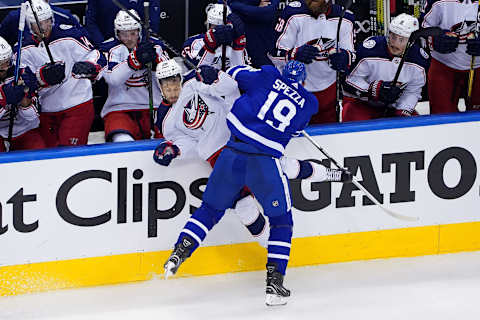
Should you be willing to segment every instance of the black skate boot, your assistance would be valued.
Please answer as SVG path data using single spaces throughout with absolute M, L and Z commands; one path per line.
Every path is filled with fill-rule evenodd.
M 353 175 L 350 171 L 343 169 L 333 169 L 327 168 L 327 177 L 326 181 L 335 182 L 349 183 L 352 182 Z
M 191 249 L 194 244 L 194 240 L 188 236 L 183 236 L 181 240 L 175 247 L 170 256 L 164 265 L 164 275 L 165 279 L 171 276 L 176 274 L 177 271 L 180 266 L 191 254 Z
M 275 263 L 267 263 L 266 295 L 266 306 L 286 305 L 287 301 L 290 296 L 290 290 L 286 289 L 283 285 L 283 280 L 284 276 L 280 272 L 276 271 L 277 269 Z

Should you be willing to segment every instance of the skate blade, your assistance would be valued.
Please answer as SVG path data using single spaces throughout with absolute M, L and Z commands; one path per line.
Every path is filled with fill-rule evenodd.
M 175 266 L 174 262 L 168 261 L 164 268 L 164 278 L 167 279 L 175 274 L 172 270 Z
M 288 297 L 284 297 L 273 294 L 267 294 L 266 296 L 266 300 L 265 302 L 267 306 L 273 306 L 286 305 L 288 301 Z

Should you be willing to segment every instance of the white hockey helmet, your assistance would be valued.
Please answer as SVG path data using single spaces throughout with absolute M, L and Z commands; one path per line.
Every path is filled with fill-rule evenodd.
M 117 35 L 118 31 L 126 31 L 138 29 L 141 30 L 141 26 L 139 22 L 129 15 L 126 11 L 122 10 L 117 13 L 115 20 L 114 18 L 114 28 L 115 36 L 118 37 Z M 140 20 L 140 18 L 138 14 L 133 8 L 128 11 Z
M 182 80 L 182 70 L 178 63 L 173 59 L 169 59 L 169 60 L 164 61 L 157 64 L 156 71 L 156 76 L 158 80 L 176 76 L 178 75 Z
M 12 56 L 12 48 L 4 38 L 0 37 L 0 62 L 2 62 L 6 60 L 10 60 Z
M 405 13 L 402 13 L 394 18 L 390 23 L 389 27 L 389 31 L 400 36 L 408 38 L 410 37 L 411 33 L 419 29 L 419 23 L 417 19 L 413 16 L 409 15 Z
M 210 25 L 223 25 L 223 5 L 221 4 L 215 3 L 211 3 L 206 7 L 207 19 L 207 24 Z M 227 16 L 232 13 L 229 7 L 227 5 Z
M 35 12 L 38 18 L 39 22 L 49 19 L 52 19 L 52 23 L 54 18 L 52 9 L 51 9 L 50 5 L 43 0 L 32 0 L 33 9 Z M 26 2 L 26 20 L 30 29 L 32 23 L 36 23 L 35 15 L 30 5 L 30 2 Z

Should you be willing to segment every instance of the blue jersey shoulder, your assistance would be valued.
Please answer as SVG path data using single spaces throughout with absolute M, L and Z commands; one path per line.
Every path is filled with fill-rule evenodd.
M 366 39 L 361 43 L 357 47 L 356 52 L 357 58 L 357 62 L 364 58 L 371 57 L 378 57 L 385 58 L 389 59 L 390 57 L 387 47 L 387 42 L 385 36 L 374 36 Z
M 428 53 L 422 48 L 417 44 L 414 44 L 410 49 L 407 56 L 406 61 L 417 64 L 427 70 L 430 64 L 430 57 Z
M 113 48 L 117 46 L 122 44 L 117 38 L 113 38 L 113 37 L 102 42 L 98 47 L 101 52 L 108 52 Z
M 340 17 L 342 13 L 343 9 L 343 7 L 337 4 L 332 4 L 331 8 L 328 14 L 327 15 L 327 19 Z M 351 21 L 353 24 L 355 20 L 355 16 L 353 12 L 349 10 L 346 10 L 343 19 Z
M 186 47 L 190 47 L 195 40 L 202 39 L 204 38 L 204 34 L 199 34 L 192 36 L 187 39 L 184 43 L 182 47 L 184 48 Z
M 285 8 L 282 13 L 282 17 L 285 21 L 289 19 L 291 16 L 299 14 L 305 14 L 309 15 L 310 14 L 310 10 L 309 9 L 306 5 L 304 1 L 293 1 L 288 4 Z
M 62 24 L 55 24 L 53 27 L 51 36 L 50 37 L 49 41 L 52 41 L 63 38 L 73 38 L 79 41 L 83 41 L 82 37 L 84 37 L 88 39 L 86 32 L 81 28 L 76 28 L 76 27 L 72 25 Z

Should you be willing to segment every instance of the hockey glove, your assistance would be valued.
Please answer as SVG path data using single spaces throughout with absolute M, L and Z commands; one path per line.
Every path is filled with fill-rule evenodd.
M 385 103 L 390 104 L 394 102 L 399 98 L 403 91 L 401 87 L 396 86 L 392 86 L 391 81 L 386 81 L 378 80 L 371 83 L 369 87 L 369 95 L 372 100 L 376 101 L 380 101 Z
M 143 42 L 138 45 L 136 49 L 131 52 L 128 58 L 127 62 L 130 68 L 134 70 L 139 70 L 144 68 L 147 63 L 152 63 L 156 61 L 157 55 L 156 50 L 153 43 L 149 42 Z
M 341 72 L 346 73 L 348 72 L 351 65 L 354 61 L 354 54 L 348 51 L 343 49 L 339 49 L 339 52 L 332 48 L 332 50 L 330 50 L 328 63 L 332 69 Z
M 164 166 L 168 166 L 174 158 L 176 158 L 180 153 L 180 152 L 179 148 L 170 141 L 166 141 L 157 146 L 154 152 L 153 157 L 154 161 L 159 164 Z
M 466 53 L 473 56 L 480 56 L 480 38 L 473 38 L 471 39 L 467 39 L 466 41 L 467 45 L 466 49 Z
M 21 77 L 26 87 L 27 87 L 29 91 L 27 95 L 27 97 L 31 98 L 34 93 L 35 93 L 39 86 L 36 75 L 33 73 L 29 67 L 26 67 L 26 68 L 22 70 Z
M 72 69 L 72 76 L 77 79 L 88 79 L 92 81 L 96 80 L 97 77 L 102 68 L 101 67 L 101 66 L 95 63 L 88 61 L 81 61 L 79 62 L 75 62 L 75 63 Z
M 429 42 L 431 45 L 431 49 L 443 54 L 446 54 L 455 52 L 457 48 L 459 43 L 459 39 L 457 35 L 454 33 L 450 32 L 447 30 L 442 30 L 445 32 L 439 36 L 431 37 L 429 37 Z
M 196 71 L 195 75 L 197 80 L 204 83 L 208 85 L 210 85 L 216 81 L 218 80 L 219 72 L 219 70 L 211 66 L 207 65 L 201 65 Z
M 39 83 L 41 87 L 47 87 L 57 85 L 61 83 L 65 78 L 65 63 L 60 61 L 52 63 L 48 63 L 44 65 L 37 71 L 36 76 Z
M 0 105 L 4 106 L 9 105 L 18 105 L 22 100 L 25 96 L 25 87 L 22 85 L 14 85 L 13 81 L 10 82 L 6 84 L 5 84 L 0 87 L 1 91 L 2 99 L 0 99 Z
M 245 49 L 246 45 L 245 29 L 244 24 L 240 17 L 233 13 L 226 18 L 228 19 L 227 24 L 228 26 L 232 27 L 232 34 L 233 40 L 232 47 L 234 50 L 238 50 L 240 51 Z
M 287 55 L 287 60 L 296 60 L 302 62 L 306 64 L 312 63 L 319 54 L 320 53 L 317 47 L 316 47 L 312 45 L 306 44 L 299 47 L 296 47 L 289 51 Z
M 229 26 L 219 25 L 214 28 L 211 28 L 205 33 L 204 40 L 206 50 L 212 53 L 215 53 L 215 50 L 222 45 L 231 45 L 233 38 L 233 29 Z

